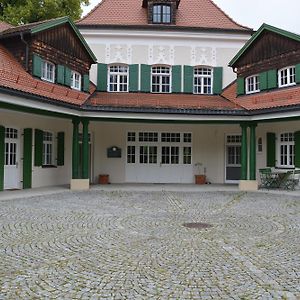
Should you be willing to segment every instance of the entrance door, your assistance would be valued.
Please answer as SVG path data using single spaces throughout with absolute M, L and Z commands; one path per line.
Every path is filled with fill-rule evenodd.
M 20 189 L 20 181 L 19 158 L 19 133 L 17 129 L 11 128 L 5 128 L 5 156 L 4 179 L 4 189 Z
M 192 137 L 191 133 L 169 132 L 128 132 L 127 137 L 127 153 L 126 176 L 126 182 L 153 183 L 193 183 L 192 153 Z
M 241 172 L 241 135 L 228 135 L 226 138 L 226 178 L 226 183 L 236 183 L 240 180 Z

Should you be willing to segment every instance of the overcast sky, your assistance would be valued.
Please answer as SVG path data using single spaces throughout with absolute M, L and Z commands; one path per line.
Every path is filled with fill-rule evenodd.
M 258 29 L 262 23 L 265 23 L 300 34 L 300 19 L 299 15 L 300 9 L 300 0 L 247 0 L 214 0 L 215 3 L 237 22 L 243 25 L 250 27 L 254 29 Z M 93 7 L 102 0 L 90 0 L 91 4 L 90 6 L 84 8 L 83 16 L 90 11 Z M 125 1 L 127 0 L 120 0 Z

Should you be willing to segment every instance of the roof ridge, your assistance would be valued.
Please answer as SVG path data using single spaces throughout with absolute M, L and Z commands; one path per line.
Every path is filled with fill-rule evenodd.
M 244 26 L 242 25 L 237 22 L 231 17 L 222 9 L 212 0 L 207 0 L 209 1 L 222 13 L 223 13 L 225 17 L 226 17 L 230 20 L 235 24 L 236 24 L 236 25 L 249 30 L 253 30 L 254 29 L 246 26 Z

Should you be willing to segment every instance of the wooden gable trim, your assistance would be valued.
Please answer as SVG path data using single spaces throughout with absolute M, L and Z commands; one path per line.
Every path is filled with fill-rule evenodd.
M 295 34 L 291 32 L 283 30 L 278 28 L 264 23 L 258 30 L 247 42 L 231 61 L 229 62 L 229 66 L 234 67 L 240 59 L 249 49 L 261 36 L 265 31 L 269 31 L 295 41 L 300 43 L 300 35 Z

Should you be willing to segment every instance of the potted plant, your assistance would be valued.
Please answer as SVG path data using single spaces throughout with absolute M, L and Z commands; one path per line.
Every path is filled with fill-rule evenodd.
M 195 176 L 195 184 L 205 184 L 206 182 L 206 177 L 205 172 L 206 174 L 206 169 L 201 162 L 197 162 L 195 165 L 195 166 L 197 169 L 197 174 Z M 203 166 L 203 172 L 201 172 L 202 168 Z

